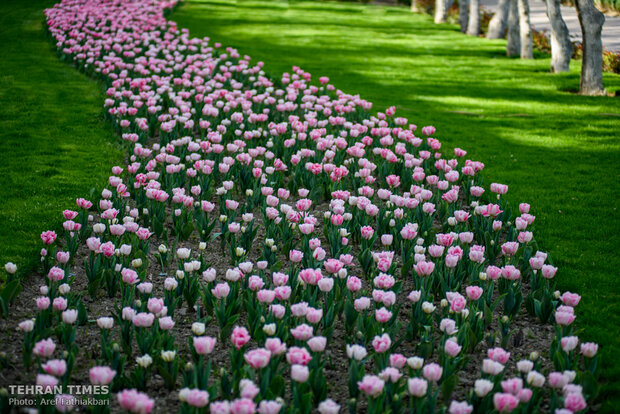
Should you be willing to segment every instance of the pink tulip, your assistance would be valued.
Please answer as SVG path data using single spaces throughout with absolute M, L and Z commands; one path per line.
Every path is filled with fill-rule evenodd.
M 154 321 L 154 315 L 150 313 L 146 313 L 142 312 L 141 313 L 137 313 L 133 318 L 132 320 L 133 324 L 137 327 L 147 327 L 145 328 L 151 327 Z
M 231 340 L 233 344 L 237 350 L 241 349 L 244 345 L 248 343 L 251 338 L 246 328 L 237 326 L 233 330 L 231 336 Z
M 574 307 L 578 305 L 581 298 L 581 296 L 575 293 L 568 292 L 564 292 L 560 298 L 561 299 L 563 304 L 565 305 Z
M 448 413 L 451 414 L 471 414 L 473 410 L 474 407 L 466 402 L 467 401 L 459 402 L 455 401 L 451 401 L 451 403 L 448 409 Z
M 310 326 L 306 324 L 301 324 L 296 327 L 290 330 L 292 336 L 296 339 L 301 341 L 305 341 L 312 337 L 313 335 L 313 328 Z
M 50 281 L 59 281 L 63 279 L 65 275 L 65 271 L 63 269 L 56 267 L 52 267 L 49 271 L 47 276 Z
M 43 374 L 37 374 L 36 379 L 36 385 L 41 386 L 43 390 L 43 393 L 48 394 L 53 394 L 55 388 L 58 384 L 59 380 L 55 377 L 51 375 Z
M 423 397 L 426 395 L 428 388 L 428 383 L 425 379 L 419 378 L 409 378 L 407 384 L 409 393 L 413 396 L 419 398 Z
M 248 351 L 244 354 L 244 358 L 246 362 L 250 366 L 255 369 L 260 369 L 266 367 L 270 360 L 271 354 L 269 350 L 262 348 L 252 350 Z
M 286 358 L 289 364 L 306 365 L 309 363 L 312 358 L 309 352 L 305 348 L 295 347 L 291 347 L 287 353 Z
M 428 262 L 422 261 L 420 262 L 419 262 L 414 265 L 414 269 L 418 276 L 427 276 L 432 274 L 436 265 L 432 262 Z
M 497 347 L 496 348 L 492 348 L 488 349 L 487 354 L 488 358 L 494 361 L 498 362 L 502 364 L 506 364 L 508 361 L 510 357 L 510 353 L 505 351 L 503 348 Z
M 51 245 L 55 240 L 57 236 L 55 232 L 53 231 L 48 231 L 41 233 L 40 237 L 44 244 L 49 245 Z
M 509 393 L 516 396 L 522 390 L 523 384 L 523 380 L 520 378 L 513 378 L 501 382 L 501 386 L 503 390 L 505 393 Z
M 270 351 L 272 355 L 279 355 L 285 352 L 286 352 L 286 344 L 282 342 L 279 338 L 268 338 L 265 342 L 265 348 L 269 350 Z
M 291 366 L 291 379 L 295 381 L 296 382 L 302 383 L 307 381 L 309 377 L 309 370 L 307 366 L 295 364 Z
M 562 312 L 556 311 L 555 316 L 555 320 L 558 325 L 565 326 L 569 326 L 576 318 L 576 316 L 572 313 L 566 311 Z
M 457 356 L 460 352 L 462 348 L 456 341 L 451 340 L 447 340 L 445 343 L 444 348 L 445 352 L 451 357 L 453 358 Z
M 53 309 L 57 311 L 64 311 L 67 307 L 68 303 L 66 299 L 62 297 L 57 297 L 53 299 L 52 305 Z
M 268 401 L 270 400 L 264 400 L 260 402 L 257 412 L 260 414 L 278 414 L 281 410 L 283 405 L 279 402 L 274 400 Z
M 215 346 L 217 341 L 216 338 L 211 337 L 207 336 L 202 336 L 198 337 L 193 337 L 193 341 L 192 343 L 195 350 L 197 354 L 202 355 L 207 355 L 213 352 Z
M 376 353 L 383 353 L 389 350 L 392 344 L 392 342 L 390 337 L 387 333 L 380 336 L 375 336 L 372 342 L 373 347 Z
M 577 347 L 578 343 L 578 337 L 574 336 L 567 336 L 569 337 L 565 337 L 561 338 L 561 346 L 563 350 L 567 353 L 573 350 Z
M 134 413 L 143 414 L 147 414 L 151 412 L 154 407 L 154 400 L 150 399 L 145 393 L 139 392 L 133 388 L 129 390 L 124 390 L 118 393 L 117 396 L 118 401 L 121 408 L 130 412 Z
M 226 298 L 230 292 L 230 288 L 229 285 L 225 282 L 222 283 L 218 283 L 211 291 L 214 296 L 219 299 Z
M 483 292 L 483 289 L 478 286 L 469 286 L 466 288 L 466 292 L 468 299 L 473 300 L 478 300 L 481 296 Z
M 40 367 L 48 374 L 52 375 L 56 377 L 60 377 L 64 375 L 66 371 L 67 367 L 66 361 L 57 359 L 55 360 L 50 360 L 46 363 Z
M 424 366 L 422 371 L 423 375 L 428 381 L 433 382 L 437 382 L 441 378 L 443 370 L 438 364 L 434 363 L 431 363 Z
M 587 406 L 585 399 L 582 394 L 578 393 L 570 393 L 565 397 L 564 402 L 564 407 L 568 409 L 572 412 L 576 412 L 584 410 Z
M 194 389 L 184 388 L 179 391 L 179 399 L 183 402 L 187 403 L 191 406 L 200 408 L 206 406 L 209 401 L 209 396 L 208 392 L 198 389 Z
M 508 413 L 513 411 L 518 405 L 519 401 L 516 397 L 511 394 L 505 393 L 496 393 L 493 397 L 493 401 L 495 409 L 501 413 Z
M 49 308 L 50 304 L 50 299 L 47 297 L 38 297 L 36 300 L 36 304 L 38 309 L 41 310 L 45 310 Z
M 89 370 L 89 374 L 90 380 L 93 385 L 106 385 L 110 384 L 116 375 L 116 371 L 107 366 L 95 366 Z
M 377 376 L 371 375 L 365 375 L 362 380 L 358 382 L 358 389 L 368 395 L 372 397 L 376 397 L 382 393 L 385 383 L 382 379 Z
M 586 343 L 582 343 L 580 348 L 581 354 L 582 354 L 587 358 L 593 358 L 596 354 L 598 350 L 598 344 L 592 342 L 588 342 Z

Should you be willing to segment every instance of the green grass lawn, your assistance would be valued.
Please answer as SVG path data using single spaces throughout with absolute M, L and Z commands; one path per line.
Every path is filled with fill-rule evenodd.
M 559 267 L 557 279 L 562 289 L 578 292 L 584 296 L 578 310 L 582 339 L 600 342 L 604 359 L 603 408 L 611 412 L 620 402 L 620 358 L 613 358 L 620 350 L 620 288 L 617 283 L 620 266 L 619 208 L 620 156 L 620 98 L 582 97 L 566 91 L 578 88 L 578 62 L 573 62 L 570 74 L 549 75 L 549 58 L 539 57 L 531 62 L 504 58 L 504 42 L 473 38 L 460 34 L 454 25 L 434 25 L 428 16 L 415 15 L 402 8 L 385 8 L 344 3 L 218 2 L 187 0 L 171 17 L 196 36 L 207 36 L 266 62 L 266 70 L 276 76 L 296 64 L 318 76 L 327 75 L 337 87 L 375 102 L 377 111 L 396 104 L 399 113 L 420 126 L 435 125 L 438 137 L 450 148 L 459 146 L 469 151 L 469 156 L 486 164 L 486 180 L 509 184 L 510 201 L 529 201 L 536 216 L 537 239 Z M 60 210 L 74 206 L 74 199 L 103 183 L 110 167 L 122 159 L 110 126 L 103 121 L 103 87 L 59 60 L 45 31 L 42 10 L 55 2 L 6 0 L 0 4 L 0 154 L 0 264 L 9 260 L 32 266 L 38 261 L 39 232 L 61 224 Z M 620 75 L 605 74 L 604 81 L 609 91 L 620 91 Z
M 22 0 L 2 0 L 0 7 L 0 160 L 0 265 L 10 260 L 26 269 L 32 269 L 38 260 L 38 251 L 43 246 L 38 236 L 42 231 L 59 226 L 62 222 L 62 210 L 75 207 L 75 198 L 88 195 L 91 188 L 101 185 L 109 174 L 111 166 L 122 161 L 121 153 L 113 143 L 117 142 L 110 125 L 104 122 L 102 85 L 84 76 L 73 67 L 60 61 L 53 45 L 46 33 L 43 9 L 52 6 L 56 1 Z
M 195 36 L 206 36 L 265 62 L 265 70 L 277 76 L 295 64 L 317 76 L 328 76 L 336 87 L 373 101 L 378 111 L 395 104 L 398 113 L 420 126 L 434 125 L 441 140 L 451 148 L 458 146 L 468 150 L 471 158 L 485 162 L 486 181 L 509 184 L 510 201 L 531 202 L 536 217 L 536 237 L 542 247 L 548 251 L 559 269 L 557 279 L 561 289 L 580 293 L 583 298 L 578 310 L 581 339 L 602 343 L 605 385 L 601 398 L 607 411 L 614 411 L 620 403 L 620 319 L 619 255 L 620 237 L 619 191 L 620 175 L 620 98 L 583 97 L 566 91 L 578 89 L 580 62 L 573 61 L 571 73 L 559 75 L 548 74 L 549 58 L 540 56 L 531 61 L 505 58 L 505 42 L 463 36 L 454 25 L 434 25 L 429 16 L 412 14 L 406 9 L 323 2 L 236 2 L 187 0 L 171 17 Z M 606 73 L 603 81 L 610 92 L 620 90 L 620 76 Z

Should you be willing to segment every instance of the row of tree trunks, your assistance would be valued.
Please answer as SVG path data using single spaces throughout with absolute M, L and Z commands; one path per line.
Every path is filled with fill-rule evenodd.
M 602 55 L 603 49 L 601 35 L 603 25 L 605 21 L 605 16 L 594 5 L 592 0 L 577 0 L 576 3 L 577 12 L 582 32 L 583 55 L 582 59 L 580 83 L 580 93 L 586 95 L 601 95 L 605 93 L 603 86 L 602 73 Z
M 568 29 L 561 15 L 560 0 L 546 0 L 547 15 L 551 25 L 551 41 L 552 57 L 550 67 L 550 71 L 554 73 L 568 72 L 573 49 Z
M 602 47 L 601 34 L 605 17 L 594 5 L 593 0 L 576 0 L 576 8 L 582 32 L 582 40 L 583 53 L 580 84 L 580 94 L 597 95 L 605 93 L 602 80 Z M 529 0 L 499 0 L 498 9 L 490 22 L 486 37 L 490 39 L 507 38 L 506 51 L 507 56 L 519 56 L 523 59 L 533 59 L 533 43 L 530 16 Z M 547 13 L 551 26 L 551 43 L 552 57 L 550 67 L 551 73 L 568 72 L 573 49 L 567 27 L 561 15 L 560 0 L 545 0 Z M 459 0 L 459 21 L 461 32 L 477 37 L 481 32 L 480 25 L 481 15 L 480 0 Z M 447 21 L 447 12 L 454 0 L 436 0 L 434 23 L 442 23 Z M 412 0 L 411 11 L 417 11 L 415 0 Z
M 470 0 L 470 8 L 468 25 L 466 33 L 471 36 L 478 36 L 480 33 L 480 0 Z
M 463 34 L 467 31 L 469 18 L 469 0 L 459 0 L 459 20 L 460 30 Z
M 507 36 L 506 53 L 509 57 L 513 56 L 517 56 L 520 52 L 520 28 L 519 24 L 518 1 L 520 0 L 510 0 L 509 7 L 509 11 L 507 23 Z
M 509 11 L 510 0 L 499 0 L 498 9 L 491 19 L 486 37 L 489 39 L 497 39 L 504 38 L 506 34 L 507 26 L 507 19 Z
M 519 25 L 521 46 L 520 55 L 521 59 L 533 59 L 533 47 L 532 32 L 530 18 L 529 0 L 518 0 Z

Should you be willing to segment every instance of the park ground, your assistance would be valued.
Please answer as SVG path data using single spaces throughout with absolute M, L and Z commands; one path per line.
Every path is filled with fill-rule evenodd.
M 412 14 L 406 8 L 324 2 L 240 2 L 187 0 L 170 17 L 194 36 L 205 36 L 265 62 L 265 70 L 276 77 L 296 65 L 318 76 L 328 76 L 336 87 L 372 101 L 378 111 L 395 104 L 398 114 L 421 126 L 434 125 L 447 151 L 455 147 L 465 148 L 471 158 L 485 163 L 485 181 L 509 184 L 509 201 L 531 203 L 536 217 L 536 239 L 560 269 L 556 277 L 559 289 L 581 293 L 583 298 L 578 310 L 581 340 L 600 342 L 603 359 L 603 387 L 596 407 L 611 413 L 620 403 L 620 291 L 618 281 L 620 234 L 620 97 L 583 97 L 575 94 L 579 81 L 579 62 L 572 61 L 570 74 L 548 74 L 549 56 L 538 55 L 531 61 L 505 58 L 505 42 L 463 36 L 454 25 L 435 25 L 429 16 Z M 55 2 L 38 0 L 27 2 L 9 0 L 0 4 L 0 151 L 3 161 L 0 166 L 0 262 L 13 261 L 30 270 L 38 262 L 39 232 L 60 225 L 62 209 L 74 207 L 75 197 L 88 196 L 91 188 L 102 188 L 111 166 L 122 161 L 111 127 L 103 121 L 103 87 L 59 60 L 44 29 L 43 9 Z M 606 90 L 620 94 L 620 75 L 604 74 Z

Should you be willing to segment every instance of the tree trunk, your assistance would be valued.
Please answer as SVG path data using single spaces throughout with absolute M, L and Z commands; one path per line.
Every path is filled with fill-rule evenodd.
M 480 32 L 480 4 L 479 0 L 470 0 L 470 9 L 468 25 L 467 30 L 467 34 L 471 36 L 478 36 Z
M 447 19 L 447 9 L 446 4 L 447 0 L 436 0 L 436 2 L 434 20 L 435 23 L 445 23 Z
M 493 16 L 489 24 L 487 35 L 486 37 L 489 39 L 496 39 L 503 38 L 505 35 L 507 24 L 507 19 L 509 12 L 509 8 L 510 0 L 499 0 L 498 8 L 496 12 Z
M 576 8 L 582 31 L 583 52 L 580 83 L 580 94 L 587 95 L 600 95 L 606 93 L 603 87 L 602 72 L 602 45 L 601 34 L 603 25 L 605 21 L 604 15 L 595 7 L 592 0 L 576 0 Z
M 520 34 L 521 50 L 520 57 L 523 59 L 533 59 L 533 49 L 532 32 L 530 18 L 529 0 L 518 0 L 519 24 Z
M 568 72 L 573 49 L 568 30 L 566 25 L 562 17 L 560 5 L 560 0 L 546 0 L 547 13 L 551 26 L 551 52 L 552 56 L 550 68 L 551 73 Z
M 506 50 L 507 56 L 517 56 L 520 52 L 520 32 L 518 12 L 518 0 L 510 0 L 510 6 L 507 25 L 507 41 Z
M 469 14 L 469 9 L 468 11 L 469 4 L 469 0 L 459 0 L 459 17 L 460 31 L 464 34 L 467 30 Z
M 411 6 L 410 11 L 413 12 L 417 12 L 419 11 L 417 7 L 416 0 L 411 0 Z

